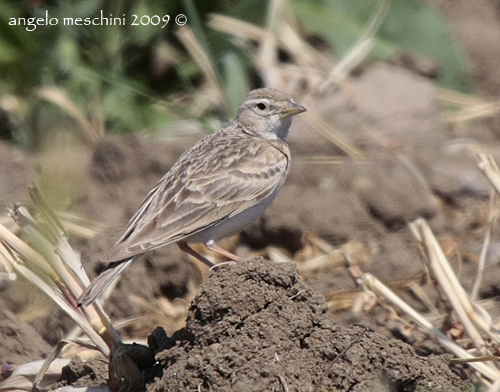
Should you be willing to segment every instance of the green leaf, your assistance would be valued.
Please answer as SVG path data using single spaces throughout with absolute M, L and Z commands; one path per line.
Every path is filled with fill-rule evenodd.
M 293 5 L 294 10 L 302 26 L 308 34 L 314 34 L 319 36 L 326 40 L 334 50 L 336 55 L 341 58 L 346 55 L 356 42 L 364 33 L 368 24 L 368 16 L 362 17 L 340 6 L 345 0 L 335 1 L 326 1 L 322 3 L 303 0 L 294 0 Z M 372 56 L 383 59 L 392 59 L 396 54 L 399 46 L 394 42 L 387 41 L 377 36 L 375 47 L 372 52 Z M 377 7 L 377 3 L 369 2 L 372 11 Z
M 231 116 L 232 118 L 236 115 L 238 107 L 248 90 L 248 76 L 243 63 L 240 59 L 237 54 L 233 52 L 229 52 L 223 56 L 222 63 L 224 68 L 225 82 L 225 88 L 228 101 L 230 106 Z
M 437 80 L 439 85 L 462 92 L 472 92 L 472 81 L 467 65 L 464 50 L 452 36 L 445 20 L 439 13 L 425 1 L 409 0 L 393 0 L 388 13 L 377 34 L 375 46 L 368 58 L 387 61 L 394 60 L 400 52 L 410 50 L 417 54 L 436 60 L 443 66 Z M 327 0 L 319 1 L 293 0 L 293 7 L 299 20 L 307 33 L 319 35 L 329 43 L 340 58 L 344 56 L 364 32 L 374 11 L 379 3 L 360 0 Z

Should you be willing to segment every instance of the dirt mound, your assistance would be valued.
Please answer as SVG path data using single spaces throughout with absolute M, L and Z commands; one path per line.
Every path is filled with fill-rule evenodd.
M 297 391 L 330 390 L 353 391 L 382 390 L 401 391 L 406 390 L 473 391 L 472 383 L 462 380 L 449 369 L 447 355 L 420 357 L 408 344 L 356 327 L 344 327 L 336 324 L 329 312 L 324 298 L 301 281 L 296 266 L 290 263 L 275 264 L 259 258 L 232 265 L 212 274 L 191 306 L 186 326 L 167 341 L 165 350 L 156 356 L 164 368 L 163 378 L 148 386 L 149 391 L 215 390 L 220 391 Z M 338 359 L 340 353 L 353 342 L 356 342 Z
M 33 360 L 42 358 L 51 351 L 51 348 L 33 328 L 19 319 L 12 313 L 6 309 L 0 308 L 0 342 L 0 364 L 15 364 L 19 365 Z

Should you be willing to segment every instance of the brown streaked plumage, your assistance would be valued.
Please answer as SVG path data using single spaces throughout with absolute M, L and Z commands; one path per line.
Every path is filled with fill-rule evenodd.
M 227 127 L 202 139 L 183 154 L 153 190 L 149 193 L 108 256 L 109 265 L 85 290 L 77 302 L 83 305 L 90 305 L 118 275 L 137 257 L 150 250 L 172 243 L 177 243 L 182 250 L 187 252 L 212 267 L 212 263 L 189 247 L 188 243 L 204 243 L 208 248 L 235 260 L 240 258 L 216 246 L 214 241 L 237 233 L 252 221 L 259 217 L 270 204 L 284 183 L 290 167 L 290 153 L 285 139 L 289 131 L 292 116 L 307 110 L 294 102 L 289 95 L 279 90 L 265 88 L 251 91 L 240 105 L 236 119 Z

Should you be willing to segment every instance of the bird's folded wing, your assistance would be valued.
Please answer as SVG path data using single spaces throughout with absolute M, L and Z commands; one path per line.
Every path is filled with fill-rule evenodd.
M 200 154 L 196 148 L 186 152 L 153 190 L 147 196 L 138 212 L 132 218 L 124 234 L 118 241 L 114 249 L 108 256 L 108 261 L 119 260 L 136 255 L 169 243 L 176 242 L 217 224 L 255 205 L 269 197 L 284 182 L 289 166 L 289 157 L 288 148 L 285 143 L 262 143 L 249 146 L 243 138 L 239 143 L 234 140 L 230 143 L 212 143 L 212 159 L 208 160 Z

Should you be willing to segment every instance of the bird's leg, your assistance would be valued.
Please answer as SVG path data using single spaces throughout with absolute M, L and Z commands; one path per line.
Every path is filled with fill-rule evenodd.
M 176 243 L 180 249 L 185 252 L 202 262 L 210 268 L 213 269 L 211 268 L 217 269 L 217 265 L 213 263 L 191 248 L 188 244 L 183 242 Z
M 244 259 L 228 251 L 227 251 L 220 247 L 215 244 L 214 241 L 210 241 L 205 244 L 206 248 L 212 251 L 220 254 L 226 257 L 231 260 L 238 262 L 240 262 L 244 261 Z

